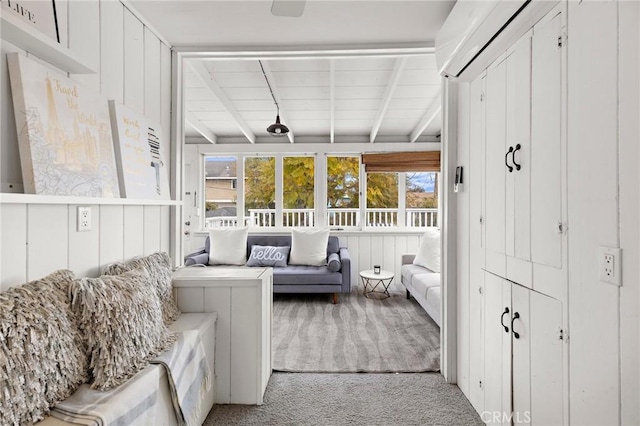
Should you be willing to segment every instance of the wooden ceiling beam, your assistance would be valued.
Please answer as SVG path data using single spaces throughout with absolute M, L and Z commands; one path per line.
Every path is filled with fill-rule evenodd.
M 231 115 L 236 124 L 245 136 L 251 143 L 255 143 L 256 137 L 246 122 L 220 87 L 211 74 L 208 69 L 204 65 L 202 61 L 188 61 L 192 69 L 202 82 L 214 95 L 221 103 L 229 114 Z
M 217 136 L 205 125 L 190 111 L 185 111 L 185 122 L 189 124 L 192 127 L 201 135 L 208 141 L 213 144 L 217 144 Z
M 373 143 L 377 135 L 389 105 L 394 93 L 407 60 L 407 56 L 403 56 L 396 59 L 395 65 L 388 84 L 379 110 L 370 133 L 370 142 Z
M 277 88 L 275 84 L 275 79 L 272 72 L 268 62 L 266 61 L 262 61 L 262 65 L 267 79 L 271 88 L 274 97 L 279 106 L 279 115 L 281 119 L 281 122 L 289 127 L 289 131 L 287 134 L 290 143 L 294 143 L 294 133 L 288 123 L 290 123 L 287 117 L 287 114 L 285 110 L 282 105 L 282 101 L 278 93 Z
M 410 133 L 410 142 L 415 142 L 418 138 L 426 129 L 433 121 L 438 115 L 441 111 L 441 105 L 440 98 L 436 98 L 435 102 L 431 105 L 423 117 L 414 130 Z
M 329 86 L 330 108 L 330 142 L 333 143 L 335 142 L 335 59 L 331 58 L 329 61 Z

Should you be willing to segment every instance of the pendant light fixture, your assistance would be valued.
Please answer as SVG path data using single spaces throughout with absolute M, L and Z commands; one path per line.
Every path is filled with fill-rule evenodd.
M 276 122 L 267 127 L 267 131 L 270 135 L 278 137 L 286 135 L 289 131 L 288 127 L 280 122 L 279 111 L 279 106 L 276 100 L 271 87 L 268 79 L 264 70 L 264 67 L 259 59 L 259 63 L 264 77 L 267 84 L 273 100 L 277 110 Z

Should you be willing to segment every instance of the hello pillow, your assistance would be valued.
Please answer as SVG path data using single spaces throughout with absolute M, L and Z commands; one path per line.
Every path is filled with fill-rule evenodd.
M 440 230 L 436 228 L 428 228 L 425 233 L 422 239 L 421 244 L 414 260 L 413 264 L 427 268 L 434 272 L 440 273 Z
M 265 246 L 253 245 L 251 251 L 249 258 L 246 265 L 250 267 L 287 267 L 287 260 L 289 256 L 290 248 L 289 246 Z
M 216 265 L 220 264 L 227 265 L 243 265 L 247 262 L 246 255 L 247 246 L 248 226 L 241 228 L 227 228 L 211 229 L 209 232 L 210 243 L 209 262 L 210 265 Z
M 329 236 L 329 228 L 322 229 L 292 229 L 291 248 L 289 264 L 294 265 L 323 266 L 327 264 L 327 248 Z

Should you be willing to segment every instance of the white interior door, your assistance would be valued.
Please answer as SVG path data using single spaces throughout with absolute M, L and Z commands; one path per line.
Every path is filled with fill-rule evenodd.
M 505 138 L 506 116 L 506 64 L 504 60 L 488 69 L 487 74 L 486 107 L 486 184 L 485 188 L 486 204 L 485 208 L 486 250 L 486 268 L 491 271 L 501 276 L 505 276 L 505 204 L 506 182 L 505 174 L 507 170 L 505 163 L 507 152 Z
M 191 246 L 191 235 L 192 229 L 195 229 L 192 219 L 195 201 L 196 191 L 193 184 L 193 164 L 184 162 L 184 185 L 185 191 L 183 195 L 183 221 L 184 219 L 183 228 L 183 247 L 185 251 L 185 255 L 194 251 Z
M 469 192 L 469 208 L 470 216 L 469 239 L 469 327 L 469 399 L 471 403 L 478 412 L 484 412 L 484 401 L 483 390 L 480 385 L 483 377 L 484 368 L 483 331 L 483 307 L 481 290 L 484 286 L 484 252 L 482 238 L 483 227 L 479 219 L 483 214 L 482 198 L 483 190 L 483 170 L 484 162 L 478 160 L 484 157 L 484 103 L 483 99 L 485 76 L 480 76 L 471 83 L 470 90 L 471 105 L 470 116 L 470 143 L 469 147 L 471 159 L 467 173 L 468 179 L 465 183 Z
M 561 15 L 557 14 L 553 19 L 542 22 L 534 27 L 532 46 L 532 109 L 531 174 L 531 254 L 533 262 L 562 269 L 562 235 L 559 231 L 559 225 L 562 221 L 562 153 L 561 149 L 562 139 L 561 130 L 562 108 L 562 52 L 557 39 L 561 36 Z

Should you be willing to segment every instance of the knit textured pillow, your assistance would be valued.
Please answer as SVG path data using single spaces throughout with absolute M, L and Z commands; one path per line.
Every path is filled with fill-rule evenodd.
M 149 359 L 166 350 L 175 340 L 175 336 L 170 334 L 162 319 L 162 313 L 159 299 L 154 291 L 148 272 L 144 268 L 113 276 L 104 275 L 98 278 L 84 278 L 73 281 L 70 286 L 72 298 L 72 307 L 77 316 L 79 327 L 85 340 L 89 355 L 89 365 L 93 378 L 92 389 L 107 390 L 120 385 L 147 366 Z
M 60 270 L 38 280 L 12 288 L 0 294 L 0 425 L 31 424 L 44 418 L 52 406 L 68 397 L 83 383 L 88 382 L 88 364 L 83 340 L 70 307 L 68 296 L 69 285 L 75 277 L 71 271 Z
M 147 270 L 155 287 L 155 291 L 161 302 L 163 320 L 167 325 L 176 320 L 181 313 L 174 299 L 172 289 L 172 275 L 171 260 L 167 253 L 163 252 L 158 252 L 147 256 L 141 257 L 137 257 L 122 263 L 116 263 L 108 266 L 103 273 L 106 275 L 117 275 L 136 269 L 143 268 Z

